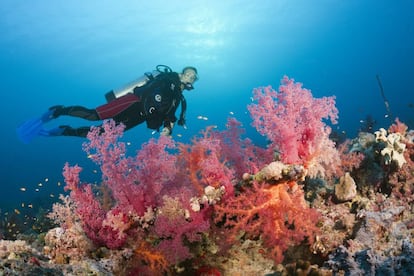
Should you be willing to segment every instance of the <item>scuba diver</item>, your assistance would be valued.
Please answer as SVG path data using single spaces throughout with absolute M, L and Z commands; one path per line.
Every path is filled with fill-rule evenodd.
M 18 137 L 25 143 L 29 143 L 35 136 L 71 136 L 86 137 L 91 127 L 82 127 L 74 128 L 70 126 L 64 125 L 48 130 L 43 127 L 44 123 L 48 122 L 61 116 L 68 116 L 77 117 L 92 121 L 108 119 L 113 119 L 117 124 L 121 123 L 125 125 L 125 130 L 130 129 L 144 122 L 146 122 L 148 128 L 159 131 L 162 126 L 161 135 L 168 136 L 172 134 L 172 130 L 177 120 L 175 113 L 181 103 L 181 112 L 177 124 L 186 128 L 185 121 L 186 101 L 182 92 L 185 90 L 192 90 L 194 82 L 198 80 L 198 73 L 196 67 L 188 66 L 184 68 L 181 73 L 173 72 L 170 67 L 163 65 L 158 65 L 154 71 L 150 73 L 146 73 L 140 78 L 120 89 L 116 90 L 112 90 L 105 95 L 107 103 L 96 108 L 92 109 L 81 106 L 67 106 L 59 105 L 51 107 L 48 111 L 38 118 L 32 119 L 27 121 L 17 128 Z

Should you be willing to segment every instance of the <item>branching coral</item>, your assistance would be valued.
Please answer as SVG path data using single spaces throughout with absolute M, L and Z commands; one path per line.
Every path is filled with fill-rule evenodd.
M 175 175 L 176 156 L 167 152 L 166 148 L 174 148 L 174 143 L 164 136 L 157 141 L 152 140 L 145 144 L 135 158 L 126 158 L 125 153 L 125 144 L 116 140 L 121 136 L 123 129 L 122 125 L 117 125 L 112 121 L 106 121 L 103 126 L 103 131 L 94 127 L 88 135 L 90 142 L 84 144 L 84 148 L 91 159 L 101 166 L 103 181 L 110 190 L 114 203 L 110 210 L 105 210 L 99 200 L 94 194 L 90 184 L 80 184 L 79 174 L 82 168 L 76 166 L 72 167 L 66 165 L 64 171 L 66 185 L 65 189 L 71 191 L 71 196 L 76 204 L 76 211 L 81 219 L 85 233 L 96 243 L 105 245 L 111 248 L 117 248 L 123 245 L 128 237 L 127 233 L 131 226 L 138 222 L 142 221 L 141 217 L 145 216 L 148 209 L 156 206 L 159 194 L 165 184 L 170 182 Z
M 252 125 L 257 129 L 259 133 L 266 136 L 272 143 L 271 150 L 277 149 L 281 154 L 281 161 L 288 164 L 302 164 L 309 170 L 308 175 L 312 177 L 330 175 L 334 173 L 333 171 L 339 163 L 339 155 L 335 148 L 335 143 L 328 138 L 332 128 L 323 123 L 323 119 L 330 119 L 332 123 L 337 123 L 338 111 L 335 106 L 335 97 L 314 98 L 309 90 L 302 88 L 302 83 L 297 83 L 285 76 L 282 81 L 279 91 L 275 91 L 271 86 L 253 89 L 254 99 L 258 102 L 247 106 L 253 120 Z
M 303 190 L 293 182 L 283 182 L 276 185 L 271 185 L 254 181 L 251 187 L 246 188 L 240 195 L 228 199 L 224 202 L 215 206 L 216 223 L 223 223 L 226 230 L 227 242 L 233 242 L 244 233 L 245 238 L 254 240 L 260 238 L 263 242 L 264 247 L 268 248 L 268 254 L 276 263 L 280 263 L 283 259 L 283 252 L 290 246 L 297 245 L 308 237 L 308 242 L 312 243 L 315 235 L 318 230 L 316 226 L 318 218 L 318 213 L 314 210 L 308 207 L 304 197 Z
M 185 182 L 190 182 L 189 185 L 197 190 L 198 195 L 203 195 L 205 186 L 211 186 L 217 188 L 224 186 L 227 191 L 231 192 L 233 185 L 232 180 L 235 176 L 232 168 L 226 165 L 226 160 L 222 153 L 221 140 L 213 135 L 212 128 L 209 128 L 203 132 L 201 137 L 193 139 L 192 144 L 180 144 L 180 156 L 178 161 L 182 170 L 180 176 Z
M 139 267 L 141 268 L 136 269 L 137 275 L 163 275 L 163 272 L 168 270 L 170 263 L 166 259 L 164 255 L 160 251 L 154 250 L 148 242 L 141 241 L 135 250 L 135 254 L 139 259 L 139 261 L 143 261 L 147 263 L 148 268 L 144 267 L 145 268 Z
M 245 131 L 241 127 L 242 123 L 232 117 L 228 118 L 225 131 L 216 131 L 211 134 L 218 139 L 219 139 L 221 147 L 221 153 L 226 161 L 226 165 L 234 169 L 236 177 L 240 177 L 245 172 L 255 173 L 268 163 L 273 161 L 274 153 L 261 147 L 255 146 L 249 138 L 241 139 Z

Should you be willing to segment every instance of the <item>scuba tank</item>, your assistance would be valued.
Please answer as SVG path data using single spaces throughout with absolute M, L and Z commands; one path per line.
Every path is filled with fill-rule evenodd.
M 171 68 L 169 66 L 163 65 L 157 65 L 155 70 L 151 72 L 146 72 L 145 74 L 140 77 L 122 87 L 110 91 L 105 94 L 105 97 L 108 103 L 129 93 L 133 93 L 134 88 L 139 87 L 141 87 L 145 85 L 154 79 L 159 75 L 163 73 L 167 73 L 172 72 Z

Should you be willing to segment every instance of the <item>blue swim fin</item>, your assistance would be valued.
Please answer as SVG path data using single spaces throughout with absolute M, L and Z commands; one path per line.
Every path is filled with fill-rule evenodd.
M 41 134 L 41 132 L 43 129 L 43 124 L 49 121 L 54 118 L 53 114 L 55 110 L 56 109 L 50 109 L 39 117 L 37 118 L 32 119 L 28 120 L 22 124 L 17 128 L 17 135 L 20 140 L 24 143 L 26 144 L 30 143 L 33 139 L 35 137 Z

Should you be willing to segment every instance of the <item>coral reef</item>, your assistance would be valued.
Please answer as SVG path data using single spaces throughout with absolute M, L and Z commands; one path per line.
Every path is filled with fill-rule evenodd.
M 381 129 L 374 134 L 362 132 L 354 139 L 337 144 L 330 138 L 331 129 L 326 120 L 336 124 L 338 116 L 334 97 L 314 98 L 310 91 L 285 76 L 277 91 L 270 87 L 258 88 L 253 91 L 255 102 L 248 106 L 255 128 L 270 141 L 266 148 L 259 147 L 246 137 L 239 121 L 229 117 L 225 131 L 208 126 L 188 144 L 179 143 L 168 137 L 153 139 L 142 145 L 135 155 L 127 155 L 127 144 L 122 141 L 123 127 L 109 120 L 104 122 L 103 129 L 93 126 L 83 147 L 89 158 L 99 166 L 102 177 L 100 184 L 92 184 L 80 180 L 80 166 L 66 164 L 63 170 L 66 192 L 47 217 L 56 225 L 34 240 L 33 236 L 18 234 L 15 240 L 0 240 L 0 273 L 8 275 L 279 275 L 361 275 L 390 274 L 412 275 L 414 265 L 413 251 L 414 211 L 414 132 L 398 119 L 387 130 Z

